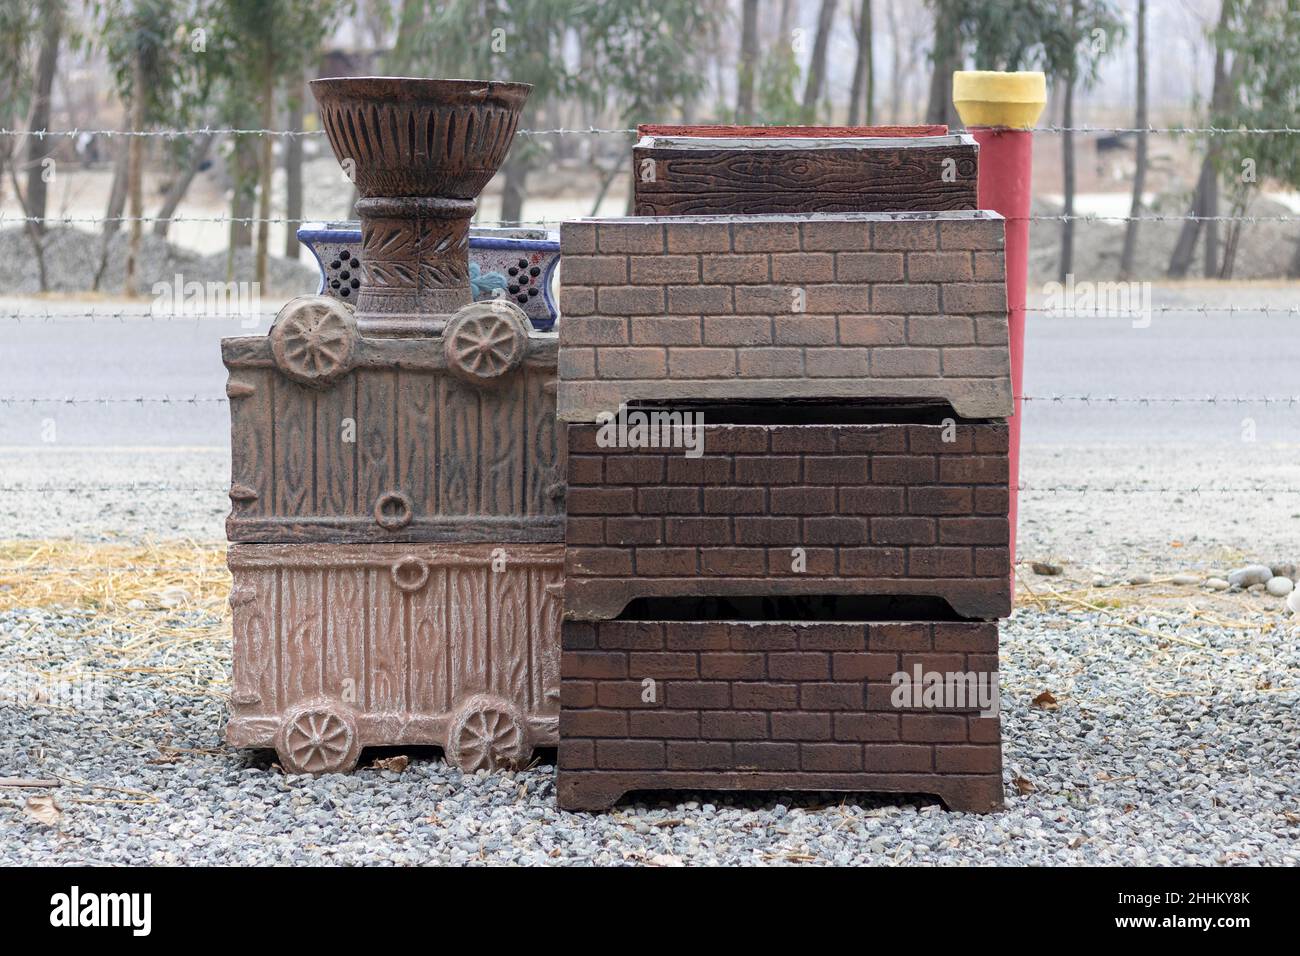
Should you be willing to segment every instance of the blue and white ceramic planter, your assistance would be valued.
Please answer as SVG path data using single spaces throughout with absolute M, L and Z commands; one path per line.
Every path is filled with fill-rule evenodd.
M 556 274 L 560 256 L 559 233 L 537 230 L 471 227 L 469 245 L 471 287 L 475 301 L 502 295 L 519 304 L 537 330 L 550 331 L 558 316 L 556 301 Z M 361 241 L 360 225 L 355 222 L 310 222 L 298 227 L 297 238 L 313 253 L 321 272 L 320 294 L 355 302 L 363 281 L 360 259 Z

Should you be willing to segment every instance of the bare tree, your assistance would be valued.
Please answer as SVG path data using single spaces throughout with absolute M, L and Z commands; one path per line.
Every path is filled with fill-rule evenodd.
M 1120 278 L 1126 280 L 1131 277 L 1139 227 L 1138 219 L 1143 207 L 1143 196 L 1148 163 L 1148 135 L 1146 131 L 1149 125 L 1148 106 L 1146 28 L 1147 7 L 1146 0 L 1138 0 L 1136 42 L 1136 98 L 1135 125 L 1138 130 L 1135 154 L 1135 168 L 1132 197 L 1122 250 L 1120 266 Z
M 1063 283 L 1073 268 L 1074 206 L 1076 187 L 1076 157 L 1074 145 L 1074 98 L 1078 75 L 1077 57 L 1070 56 L 1063 80 L 1062 135 L 1063 183 L 1064 202 L 1058 273 L 1058 280 Z M 1079 20 L 1079 0 L 1072 0 L 1069 7 L 1070 33 L 1074 32 Z
M 952 0 L 932 0 L 931 6 L 934 21 L 933 42 L 931 51 L 932 67 L 926 113 L 926 123 L 957 126 L 957 118 L 952 101 L 952 75 L 962 64 L 962 52 L 960 14 Z
M 805 124 L 816 121 L 817 105 L 822 93 L 826 72 L 826 54 L 838 0 L 822 0 L 820 8 L 813 50 L 805 86 L 802 104 L 802 117 Z
M 894 124 L 900 123 L 903 79 L 902 58 L 903 37 L 898 20 L 897 9 L 898 0 L 889 0 L 886 7 L 887 21 L 891 39 L 890 94 L 890 106 L 889 123 Z
M 196 176 L 207 160 L 215 137 L 210 133 L 203 133 L 194 138 L 190 145 L 189 155 L 183 171 L 172 180 L 166 192 L 153 226 L 153 235 L 165 238 L 168 234 L 172 219 Z
M 284 163 L 286 184 L 286 229 L 284 254 L 287 259 L 298 259 L 300 254 L 300 244 L 297 240 L 296 232 L 303 215 L 303 137 L 291 134 L 285 141 Z M 300 80 L 289 79 L 289 94 L 286 101 L 287 129 L 294 132 L 302 131 L 304 124 L 304 83 Z
M 1216 168 L 1221 148 L 1219 138 L 1211 136 L 1208 141 L 1198 181 L 1190 205 L 1189 216 L 1184 222 L 1175 245 L 1167 272 L 1170 277 L 1177 278 L 1184 277 L 1189 271 L 1202 224 L 1209 226 L 1205 254 L 1205 274 L 1212 277 L 1217 259 L 1217 230 L 1214 223 L 1203 218 L 1217 215 L 1218 201 L 1218 176 Z M 1222 0 L 1218 25 L 1214 34 L 1215 46 L 1214 77 L 1211 98 L 1211 115 L 1226 111 L 1230 103 L 1231 95 L 1240 79 L 1241 59 L 1236 60 L 1230 73 L 1225 66 L 1225 54 L 1221 40 L 1228 28 L 1234 0 Z
M 29 131 L 42 131 L 49 128 L 51 117 L 51 95 L 62 36 L 64 10 L 62 0 L 44 0 L 40 7 L 41 27 L 41 43 L 36 69 L 36 80 L 29 124 Z M 26 205 L 29 215 L 37 219 L 35 233 L 44 233 L 47 204 L 47 186 L 45 160 L 52 150 L 54 141 L 45 136 L 28 136 L 27 141 L 27 176 Z
M 125 270 L 123 293 L 128 296 L 136 294 L 136 282 L 142 237 L 143 199 L 143 161 L 144 137 L 137 135 L 132 137 L 128 149 L 128 187 L 130 216 L 129 247 Z M 134 75 L 131 104 L 131 129 L 138 134 L 145 129 L 145 86 L 143 58 L 137 48 L 134 64 Z
M 759 0 L 744 0 L 742 10 L 742 40 L 738 78 L 736 122 L 745 125 L 753 123 L 754 87 L 759 51 L 758 26 Z
M 857 45 L 857 54 L 851 89 L 847 123 L 851 126 L 858 125 L 859 119 L 863 114 L 863 102 L 865 98 L 865 124 L 872 124 L 874 117 L 873 102 L 874 96 L 873 29 L 871 0 L 861 0 L 855 30 Z

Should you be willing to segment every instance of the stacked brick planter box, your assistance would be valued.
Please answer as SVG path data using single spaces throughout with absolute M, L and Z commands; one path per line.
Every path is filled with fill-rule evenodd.
M 983 212 L 951 212 L 644 218 L 564 224 L 559 413 L 568 424 L 568 475 L 559 788 L 563 807 L 607 807 L 627 791 L 665 788 L 867 790 L 935 793 L 956 809 L 988 810 L 1001 803 L 1000 723 L 973 703 L 901 705 L 891 697 L 891 678 L 901 672 L 996 674 L 997 618 L 1010 611 L 1006 416 L 1011 412 L 1001 219 Z M 702 456 L 689 458 L 680 447 L 619 447 L 602 438 L 600 415 L 624 408 L 701 413 Z

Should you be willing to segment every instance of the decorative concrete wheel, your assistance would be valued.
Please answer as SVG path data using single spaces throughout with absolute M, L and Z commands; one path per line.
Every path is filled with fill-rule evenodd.
M 355 722 L 352 716 L 329 701 L 316 701 L 295 708 L 287 715 L 276 736 L 276 748 L 281 766 L 290 774 L 318 774 L 350 771 L 356 767 L 360 749 Z
M 460 309 L 449 320 L 444 332 L 444 352 L 449 370 L 463 380 L 479 385 L 495 385 L 523 363 L 528 347 L 528 323 L 525 313 L 516 305 L 499 299 L 471 304 Z
M 446 749 L 447 760 L 467 773 L 485 769 L 489 771 L 522 765 L 531 751 L 526 725 L 519 709 L 512 703 L 493 695 L 477 695 L 467 700 L 458 711 L 449 728 Z
M 352 308 L 336 299 L 320 295 L 299 296 L 282 307 L 269 333 L 275 364 L 285 376 L 301 384 L 316 388 L 325 388 L 351 369 L 359 339 Z

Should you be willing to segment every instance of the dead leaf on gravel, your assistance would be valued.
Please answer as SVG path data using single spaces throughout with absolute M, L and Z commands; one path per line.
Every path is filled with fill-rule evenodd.
M 1058 709 L 1058 701 L 1050 692 L 1045 690 L 1034 698 L 1032 702 L 1033 706 L 1046 710 L 1054 710 Z
M 1046 562 L 1040 562 L 1036 561 L 1031 563 L 1031 568 L 1034 574 L 1041 576 L 1057 576 L 1063 574 L 1063 568 L 1059 565 Z
M 1027 795 L 1036 792 L 1037 788 L 1030 780 L 1021 776 L 1017 776 L 1011 781 L 1020 795 Z
M 62 812 L 52 796 L 33 796 L 28 798 L 24 806 L 24 813 L 37 822 L 47 826 L 56 826 L 61 822 Z
M 657 854 L 649 858 L 649 863 L 654 866 L 669 867 L 680 867 L 685 865 L 679 857 L 669 854 Z
M 391 771 L 395 773 L 401 773 L 407 768 L 410 762 L 410 757 L 403 755 L 399 755 L 387 758 L 376 759 L 371 766 L 372 769 Z

